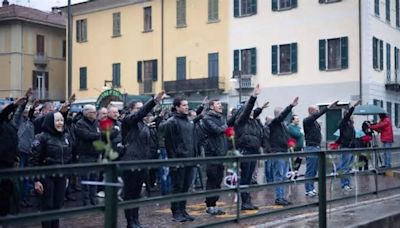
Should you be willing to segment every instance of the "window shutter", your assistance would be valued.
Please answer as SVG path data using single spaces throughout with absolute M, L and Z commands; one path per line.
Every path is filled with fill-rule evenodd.
M 278 9 L 278 0 L 272 0 L 272 11 L 277 11 Z
M 297 8 L 297 0 L 292 0 L 291 3 L 291 8 Z
M 277 45 L 273 45 L 272 48 L 271 62 L 272 74 L 276 74 L 278 73 L 278 69 L 277 65 L 278 61 L 278 52 L 277 54 L 278 50 Z
M 87 19 L 86 19 L 82 21 L 83 26 L 81 27 L 83 27 L 82 30 L 82 35 L 81 40 L 83 41 L 87 41 Z
M 138 61 L 137 64 L 137 81 L 138 83 L 142 83 L 143 79 L 142 81 L 142 61 Z
M 38 86 L 37 81 L 37 75 L 36 77 L 37 73 L 36 71 L 32 71 L 32 89 L 35 90 L 36 90 Z
M 399 68 L 399 57 L 398 59 L 399 55 L 398 57 L 399 53 L 399 49 L 395 47 L 394 59 L 395 63 L 395 75 L 397 75 L 397 72 Z
M 375 0 L 374 3 L 375 15 L 379 16 L 380 13 L 379 10 L 380 12 L 379 7 L 380 0 Z
M 396 0 L 395 10 L 396 14 L 396 27 L 400 27 L 400 0 Z
M 391 72 L 391 46 L 388 42 L 386 45 L 386 50 L 387 48 L 386 52 L 387 56 L 386 58 L 387 64 L 386 63 L 387 67 L 386 65 L 387 72 L 387 76 L 390 80 L 391 74 L 390 70 Z
M 157 63 L 158 65 L 157 60 L 153 60 L 152 63 L 152 79 L 153 81 L 157 81 L 157 77 L 158 71 L 157 73 L 158 68 Z
M 378 41 L 374 36 L 373 38 L 373 67 L 374 69 L 378 69 L 378 54 L 377 56 L 378 52 L 377 49 Z
M 251 14 L 256 14 L 257 12 L 257 0 L 252 0 L 251 5 L 251 11 L 249 11 L 253 13 Z
M 186 0 L 181 0 L 182 2 L 182 10 L 181 8 L 182 12 L 182 24 L 185 25 L 186 23 Z
M 383 70 L 383 41 L 381 40 L 379 40 L 379 50 L 380 48 L 379 53 L 380 60 L 379 62 L 380 66 L 379 67 L 380 70 Z
M 239 10 L 239 0 L 234 0 L 234 17 L 238 17 L 240 15 Z
M 386 7 L 386 21 L 389 21 L 390 23 L 390 0 L 386 0 L 386 5 L 385 3 Z
M 213 5 L 213 0 L 208 0 L 208 19 L 209 21 L 213 19 L 213 7 L 212 3 Z
M 87 89 L 87 68 L 85 67 L 81 67 L 80 70 L 80 89 Z
M 296 73 L 297 71 L 297 43 L 292 43 L 291 46 L 291 71 L 292 73 Z
M 319 0 L 319 3 L 325 3 L 325 0 Z
M 234 50 L 234 70 L 236 71 L 240 70 L 239 64 L 240 54 L 239 50 Z
M 326 70 L 326 40 L 319 40 L 319 70 L 324 71 L 322 70 Z
M 45 95 L 46 93 L 45 97 L 48 97 L 49 87 L 49 74 L 48 72 L 44 72 L 45 87 Z
M 347 69 L 348 67 L 348 37 L 342 37 L 341 40 L 341 68 L 343 69 Z
M 252 48 L 250 51 L 251 57 L 251 73 L 252 75 L 256 75 L 257 71 L 257 61 L 256 48 Z

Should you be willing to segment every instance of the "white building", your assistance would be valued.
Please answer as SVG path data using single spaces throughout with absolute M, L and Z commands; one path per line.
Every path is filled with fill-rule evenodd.
M 399 0 L 309 0 L 305 1 L 289 0 L 235 0 L 231 11 L 230 24 L 230 48 L 232 52 L 230 68 L 242 72 L 242 87 L 251 87 L 242 89 L 242 95 L 247 94 L 258 82 L 262 88 L 261 96 L 258 101 L 260 106 L 265 101 L 270 101 L 270 107 L 265 114 L 271 116 L 275 107 L 289 105 L 295 96 L 300 96 L 300 104 L 293 111 L 302 117 L 307 116 L 307 107 L 312 104 L 323 106 L 336 100 L 340 101 L 341 106 L 320 119 L 324 134 L 328 140 L 334 138 L 333 134 L 342 115 L 342 111 L 348 104 L 361 98 L 364 104 L 380 103 L 391 115 L 396 133 L 400 133 L 399 127 L 400 95 L 399 85 L 400 77 L 396 78 L 395 71 L 399 75 L 400 22 L 399 15 Z M 234 106 L 238 101 L 239 89 L 233 89 L 229 105 Z M 358 117 L 358 124 L 367 117 Z M 379 16 L 374 10 L 379 4 Z M 387 81 L 387 72 L 390 72 L 391 78 Z M 390 22 L 387 18 L 387 11 L 390 15 Z M 239 87 L 237 81 L 234 87 Z

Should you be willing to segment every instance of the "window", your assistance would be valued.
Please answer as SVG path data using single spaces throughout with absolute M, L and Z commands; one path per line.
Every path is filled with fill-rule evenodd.
M 144 31 L 151 31 L 152 29 L 152 9 L 150 5 L 149 7 L 145 7 L 144 10 Z
M 392 103 L 390 102 L 386 102 L 386 110 L 390 118 L 392 115 Z
M 39 99 L 48 99 L 49 81 L 49 73 L 44 71 L 32 71 L 32 88 L 34 92 L 34 96 Z
M 341 1 L 343 0 L 319 0 L 319 3 L 332 3 Z
M 80 86 L 80 90 L 86 90 L 87 88 L 87 68 L 85 67 L 81 67 L 79 73 L 80 71 Z
M 396 27 L 399 28 L 400 26 L 400 0 L 396 0 L 395 7 L 396 23 Z
M 297 72 L 297 43 L 293 43 L 291 44 L 277 45 L 273 45 L 272 48 L 272 74 L 280 74 L 293 73 Z
M 338 38 L 323 40 L 319 40 L 319 70 L 331 70 L 348 69 L 348 37 L 342 37 Z
M 386 6 L 385 4 L 386 8 L 386 21 L 389 22 L 390 22 L 390 0 L 386 0 Z
M 373 68 L 376 70 L 383 70 L 383 41 L 378 39 L 374 37 L 373 38 Z
M 250 16 L 256 14 L 257 12 L 257 0 L 234 0 L 234 17 Z
M 376 16 L 379 16 L 380 14 L 380 7 L 379 3 L 380 5 L 380 0 L 375 0 L 374 3 L 374 11 Z
M 400 108 L 400 104 L 396 103 L 395 103 L 394 118 L 394 123 L 397 128 L 400 128 L 399 114 Z
M 387 53 L 386 60 L 386 65 L 387 69 L 386 67 L 387 80 L 390 81 L 391 79 L 391 45 L 387 43 L 386 46 L 386 55 Z
M 79 42 L 86 42 L 87 40 L 87 19 L 83 19 L 81 20 L 77 20 L 76 23 L 76 29 L 77 27 L 76 34 L 76 41 Z
M 186 0 L 177 0 L 177 27 L 185 27 L 186 25 Z
M 208 0 L 208 21 L 210 22 L 214 22 L 219 20 L 219 13 L 218 15 L 219 7 L 219 0 Z
M 218 77 L 219 75 L 219 54 L 217 53 L 211 53 L 209 54 L 208 55 L 208 77 L 210 78 L 214 77 Z
M 297 6 L 297 0 L 273 0 L 272 3 L 272 11 L 277 11 L 286 10 L 294 8 L 298 7 Z
M 36 38 L 36 51 L 37 55 L 39 55 L 43 56 L 44 54 L 44 36 L 42 35 L 37 35 Z
M 66 40 L 63 40 L 62 43 L 62 57 L 65 58 L 66 56 Z
M 158 71 L 157 60 L 148 60 L 146 61 L 138 61 L 137 64 L 138 68 L 137 75 L 137 79 L 138 83 L 140 83 L 139 87 L 140 89 L 139 93 L 153 93 L 153 81 L 157 81 L 157 75 Z
M 114 63 L 116 64 L 112 64 L 112 86 L 115 87 L 119 87 L 121 86 L 121 82 L 120 67 L 120 63 Z
M 177 57 L 177 80 L 185 80 L 186 78 L 186 57 Z
M 234 50 L 234 68 L 235 72 L 240 70 L 242 75 L 256 75 L 257 66 L 256 63 L 256 48 L 252 48 L 250 49 Z
M 120 14 L 118 11 L 117 13 L 113 13 L 113 37 L 120 36 L 121 34 L 121 27 Z

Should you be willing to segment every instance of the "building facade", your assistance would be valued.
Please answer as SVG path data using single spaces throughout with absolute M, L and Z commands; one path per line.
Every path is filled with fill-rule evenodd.
M 9 5 L 5 0 L 0 8 L 0 67 L 1 71 L 0 80 L 0 97 L 18 97 L 24 94 L 28 88 L 32 88 L 34 93 L 34 97 L 44 100 L 65 100 L 65 61 L 66 56 L 65 27 L 65 19 L 60 15 L 52 13 L 47 13 L 34 9 L 16 5 Z

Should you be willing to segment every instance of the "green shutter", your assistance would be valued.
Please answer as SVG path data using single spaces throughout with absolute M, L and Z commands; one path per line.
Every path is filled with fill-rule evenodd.
M 319 40 L 319 68 L 321 71 L 326 70 L 326 40 Z
M 152 63 L 152 81 L 157 81 L 157 76 L 158 72 L 156 71 L 158 71 L 157 60 L 153 60 Z
M 278 50 L 277 45 L 273 45 L 272 47 L 272 51 L 271 62 L 272 74 L 277 74 L 278 72 L 278 65 L 277 67 L 278 59 L 278 52 L 277 54 Z
M 374 36 L 373 39 L 373 67 L 374 69 L 378 69 L 378 49 L 377 51 L 378 47 L 378 41 Z
M 374 3 L 375 15 L 379 16 L 380 13 L 378 12 L 380 11 L 379 8 L 380 0 L 375 0 Z
M 87 89 L 87 68 L 85 67 L 81 67 L 80 70 L 80 89 Z
M 383 70 L 383 41 L 381 40 L 379 40 L 379 55 L 380 59 L 379 64 L 380 64 L 379 69 L 382 70 Z
M 240 55 L 240 51 L 238 50 L 234 50 L 234 69 L 235 71 L 239 71 L 240 70 L 239 63 L 240 65 L 239 61 Z
M 386 0 L 386 5 L 385 3 L 386 7 L 386 21 L 390 22 L 390 0 Z
M 343 69 L 347 69 L 348 67 L 348 37 L 342 37 L 341 40 L 341 68 Z
M 394 59 L 395 63 L 395 74 L 397 77 L 398 72 L 397 72 L 399 68 L 399 57 L 398 59 L 399 55 L 399 49 L 395 47 Z
M 291 71 L 292 73 L 296 73 L 297 71 L 297 43 L 292 43 L 291 46 Z
M 386 66 L 387 64 L 386 68 L 389 74 L 388 73 L 388 77 L 390 77 L 391 65 L 391 46 L 388 42 L 386 45 L 386 50 L 387 48 L 386 52 L 387 56 L 386 59 L 387 63 Z
M 297 0 L 292 0 L 291 3 L 291 8 L 297 8 Z
M 249 11 L 253 14 L 256 14 L 257 12 L 257 0 L 252 0 L 251 5 L 251 11 Z
M 277 11 L 278 9 L 278 0 L 272 0 L 272 11 Z
M 319 3 L 325 3 L 325 0 L 319 0 Z
M 239 5 L 239 0 L 234 0 L 234 17 L 239 17 L 240 16 Z
M 252 75 L 256 75 L 257 71 L 257 61 L 256 48 L 252 48 L 251 50 L 250 48 L 251 60 L 251 73 Z
M 142 82 L 142 61 L 138 61 L 137 64 L 137 82 L 140 83 Z
M 400 27 L 400 0 L 396 0 L 395 10 L 396 14 L 396 27 Z

